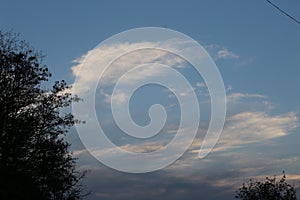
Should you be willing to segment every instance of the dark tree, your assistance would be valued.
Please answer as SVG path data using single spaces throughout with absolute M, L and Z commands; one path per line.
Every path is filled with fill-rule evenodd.
M 70 88 L 64 81 L 56 81 L 51 89 L 46 89 L 45 84 L 51 76 L 46 66 L 42 64 L 42 56 L 31 48 L 27 43 L 18 39 L 18 35 L 11 33 L 6 33 L 0 32 L 0 199 L 34 199 L 69 200 L 82 199 L 82 186 L 80 183 L 84 174 L 76 170 L 76 162 L 69 150 L 70 144 L 65 141 L 64 137 L 70 128 L 78 121 L 74 119 L 72 114 L 67 112 L 64 108 L 69 106 L 74 101 L 79 101 L 78 97 L 74 96 L 68 92 Z
M 283 176 L 278 182 L 275 175 L 273 178 L 266 177 L 266 178 L 265 182 L 257 181 L 250 179 L 250 182 L 246 184 L 244 182 L 243 185 L 236 192 L 236 198 L 238 199 L 249 200 L 296 200 L 296 192 L 293 186 L 286 182 L 286 177 L 284 172 L 283 171 Z

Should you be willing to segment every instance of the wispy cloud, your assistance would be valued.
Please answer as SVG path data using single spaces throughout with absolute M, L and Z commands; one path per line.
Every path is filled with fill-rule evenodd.
M 212 56 L 214 60 L 229 59 L 239 59 L 240 57 L 239 55 L 229 50 L 228 49 L 228 48 L 218 45 L 206 45 L 205 47 L 211 55 Z
M 238 59 L 239 57 L 238 55 L 232 52 L 227 49 L 223 49 L 221 50 L 220 50 L 217 52 L 216 59 Z
M 290 113 L 279 115 L 272 116 L 264 112 L 243 112 L 234 115 L 228 118 L 221 138 L 221 142 L 220 146 L 225 146 L 223 147 L 229 148 L 246 144 L 257 142 L 268 139 L 271 139 L 287 135 L 292 130 L 297 127 L 297 117 L 295 113 Z
M 227 102 L 234 103 L 238 103 L 236 102 L 240 101 L 244 99 L 248 99 L 251 98 L 251 99 L 255 98 L 260 99 L 267 99 L 267 96 L 259 94 L 255 94 L 241 93 L 229 93 L 231 94 L 227 95 Z
M 225 126 L 220 137 L 217 146 L 212 150 L 215 152 L 221 152 L 231 150 L 237 148 L 247 147 L 250 144 L 257 143 L 288 135 L 291 131 L 298 127 L 298 120 L 296 114 L 292 112 L 290 113 L 278 115 L 270 115 L 265 112 L 242 112 L 233 115 L 227 118 Z M 194 149 L 190 151 L 195 154 L 195 157 L 199 153 L 198 149 L 202 142 L 202 139 L 198 139 L 195 143 Z M 199 146 L 196 149 L 195 146 Z

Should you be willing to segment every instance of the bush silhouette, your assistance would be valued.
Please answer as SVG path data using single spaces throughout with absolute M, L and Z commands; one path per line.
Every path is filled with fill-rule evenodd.
M 238 199 L 249 200 L 296 200 L 296 192 L 293 186 L 286 182 L 286 176 L 284 172 L 282 177 L 278 182 L 275 175 L 273 178 L 266 177 L 266 178 L 265 182 L 251 180 L 246 184 L 245 182 L 236 192 L 236 198 Z

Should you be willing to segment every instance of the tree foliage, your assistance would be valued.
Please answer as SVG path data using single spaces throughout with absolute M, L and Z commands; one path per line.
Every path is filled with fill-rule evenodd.
M 62 200 L 66 199 L 70 200 L 82 198 L 82 187 L 80 183 L 84 173 L 76 171 L 76 162 L 69 150 L 70 144 L 65 141 L 64 137 L 70 128 L 77 122 L 71 113 L 63 113 L 64 108 L 69 106 L 74 101 L 79 101 L 78 97 L 68 92 L 70 88 L 65 81 L 56 81 L 52 88 L 48 89 L 44 86 L 51 76 L 51 74 L 46 66 L 42 64 L 42 56 L 31 48 L 26 42 L 19 40 L 17 34 L 0 32 L 0 141 L 0 199 L 45 199 Z
M 284 172 L 282 177 L 278 182 L 275 175 L 273 178 L 266 177 L 266 178 L 265 182 L 258 181 L 254 181 L 251 178 L 249 183 L 243 183 L 242 187 L 239 188 L 236 192 L 236 198 L 246 200 L 296 200 L 296 192 L 293 186 L 290 184 L 286 182 L 286 176 Z

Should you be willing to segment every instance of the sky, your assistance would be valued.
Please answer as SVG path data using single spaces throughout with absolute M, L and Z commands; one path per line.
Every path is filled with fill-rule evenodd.
M 37 50 L 42 51 L 45 55 L 44 62 L 53 74 L 51 81 L 63 79 L 75 86 L 76 80 L 82 80 L 74 91 L 85 98 L 85 88 L 90 88 L 90 84 L 95 83 L 95 116 L 110 140 L 121 148 L 138 153 L 148 153 L 161 149 L 174 138 L 181 119 L 181 103 L 178 96 L 183 98 L 185 104 L 193 105 L 185 98 L 191 92 L 195 94 L 200 108 L 200 121 L 193 143 L 181 157 L 163 168 L 146 173 L 127 173 L 112 169 L 96 159 L 97 155 L 105 159 L 114 157 L 115 152 L 108 149 L 97 149 L 93 155 L 87 151 L 81 140 L 87 135 L 97 133 L 97 130 L 89 125 L 91 113 L 85 115 L 86 125 L 71 129 L 67 138 L 78 161 L 79 170 L 89 170 L 84 183 L 86 191 L 92 191 L 87 200 L 106 199 L 114 200 L 135 199 L 234 199 L 236 189 L 244 182 L 252 178 L 259 179 L 276 174 L 280 176 L 283 170 L 287 173 L 287 180 L 297 188 L 300 197 L 300 159 L 299 150 L 300 133 L 299 122 L 300 106 L 299 80 L 300 68 L 300 25 L 296 23 L 263 0 L 244 1 L 230 0 L 225 1 L 213 0 L 187 1 L 23 1 L 2 0 L 0 10 L 0 30 L 17 32 Z M 194 53 L 176 43 L 168 41 L 163 43 L 142 37 L 129 40 L 116 40 L 104 46 L 97 45 L 118 33 L 141 27 L 157 27 L 171 29 L 185 34 L 200 44 L 207 51 L 222 77 L 227 98 L 227 111 L 224 128 L 216 146 L 206 157 L 199 159 L 198 154 L 210 121 L 212 104 L 208 84 L 201 75 L 197 74 L 191 63 L 168 52 L 157 50 L 149 51 L 145 50 L 135 51 L 118 58 L 103 75 L 101 81 L 97 82 L 99 71 L 104 69 L 102 64 L 123 53 L 141 46 L 162 44 L 173 50 L 179 48 Z M 137 125 L 144 126 L 152 122 L 148 112 L 152 105 L 160 104 L 165 107 L 166 117 L 164 126 L 155 137 L 145 138 L 127 137 L 114 120 L 113 111 L 109 105 L 113 99 L 118 107 L 128 100 L 128 93 L 113 91 L 118 79 L 134 65 L 148 63 L 154 61 L 165 62 L 187 79 L 192 87 L 192 91 L 175 90 L 157 85 L 147 85 L 138 89 L 131 97 L 129 104 L 130 115 Z M 131 84 L 154 78 L 167 81 L 176 81 L 165 68 L 147 66 L 140 69 L 138 76 L 132 75 L 122 80 L 123 89 L 128 89 Z M 293 0 L 284 1 L 272 0 L 281 8 L 297 19 L 300 19 L 300 2 Z M 153 121 L 159 123 L 164 114 L 154 112 Z M 117 110 L 120 115 L 120 123 L 126 124 L 124 112 Z M 86 105 L 79 103 L 77 108 L 84 110 Z M 145 163 L 129 165 L 137 168 Z M 187 127 L 182 134 L 187 134 L 191 132 Z M 195 118 L 191 117 L 187 122 L 194 122 Z M 78 74 L 83 65 L 85 69 Z M 82 134 L 79 129 L 87 134 Z

